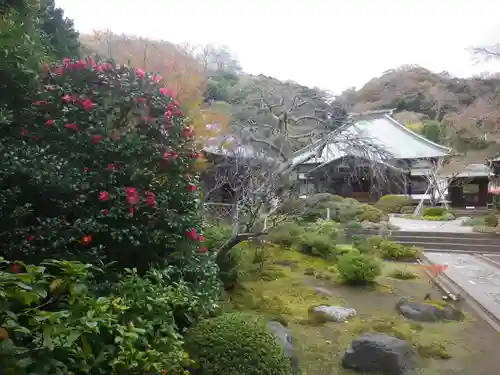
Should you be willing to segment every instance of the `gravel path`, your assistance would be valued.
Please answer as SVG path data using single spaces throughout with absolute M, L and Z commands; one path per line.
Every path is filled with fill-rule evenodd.
M 472 227 L 461 226 L 463 225 L 461 224 L 469 218 L 463 217 L 453 220 L 449 221 L 430 221 L 410 219 L 403 218 L 399 217 L 391 216 L 390 219 L 390 223 L 398 226 L 400 230 L 409 231 L 437 232 L 458 233 L 473 233 Z

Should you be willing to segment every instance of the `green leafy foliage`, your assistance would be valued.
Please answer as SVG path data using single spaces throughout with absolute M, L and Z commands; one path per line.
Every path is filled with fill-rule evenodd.
M 370 256 L 355 252 L 348 252 L 340 257 L 338 260 L 337 267 L 340 277 L 345 283 L 359 285 L 370 283 L 374 281 L 381 273 L 381 267 L 378 260 Z
M 357 215 L 356 215 L 359 221 L 379 222 L 387 216 L 381 210 L 374 206 L 366 204 L 361 204 L 360 206 L 359 204 L 357 211 Z
M 494 227 L 498 226 L 499 222 L 497 216 L 492 214 L 485 216 L 483 220 L 484 220 L 484 222 L 487 226 Z
M 289 360 L 275 338 L 268 330 L 264 321 L 250 314 L 238 313 L 229 313 L 218 317 L 205 320 L 189 330 L 185 338 L 187 351 L 197 363 L 200 375 L 291 375 L 291 365 Z
M 295 244 L 298 237 L 305 232 L 305 228 L 294 222 L 286 222 L 272 229 L 267 236 L 267 238 L 269 241 L 281 246 L 289 248 Z
M 51 53 L 56 59 L 61 59 L 65 57 L 78 57 L 80 53 L 79 33 L 74 28 L 73 21 L 65 17 L 62 9 L 55 6 L 54 0 L 42 0 L 41 19 L 41 30 L 45 33 Z
M 13 113 L 12 121 L 16 122 L 21 121 L 18 116 L 29 107 L 31 94 L 36 90 L 39 84 L 38 80 L 38 74 L 44 60 L 48 58 L 48 52 L 39 28 L 40 22 L 39 6 L 37 1 L 31 0 L 11 4 L 5 11 L 0 12 L 0 108 Z M 0 124 L 0 130 L 2 134 L 8 131 L 8 123 Z
M 388 195 L 383 195 L 376 204 L 376 207 L 384 212 L 389 213 L 400 213 L 402 207 L 406 206 L 410 206 L 412 202 L 410 198 L 404 196 Z
M 423 218 L 424 220 L 431 221 L 448 221 L 456 219 L 452 212 L 446 212 L 442 215 L 437 215 L 439 216 L 431 215 L 424 215 Z
M 417 277 L 419 276 L 407 269 L 397 269 L 390 272 L 389 277 L 390 277 L 401 280 L 411 280 L 419 278 Z
M 442 216 L 446 213 L 446 209 L 441 207 L 429 207 L 425 209 L 423 213 L 423 216 Z
M 216 257 L 218 268 L 219 266 L 219 277 L 223 284 L 226 290 L 232 289 L 236 285 L 238 278 L 238 271 L 242 258 L 241 249 L 238 245 L 222 257 Z M 231 236 L 231 226 L 221 223 L 212 223 L 208 222 L 204 227 L 205 243 L 209 251 L 215 251 L 227 241 Z
M 0 207 L 2 212 L 0 237 L 3 249 L 13 259 L 28 259 L 35 262 L 51 257 L 82 260 L 86 262 L 114 262 L 117 267 L 135 267 L 143 272 L 151 263 L 189 257 L 196 248 L 204 252 L 202 229 L 199 213 L 200 201 L 197 190 L 198 178 L 194 168 L 199 154 L 193 141 L 193 131 L 186 123 L 178 102 L 171 97 L 169 90 L 158 85 L 162 78 L 127 66 L 116 66 L 108 62 L 95 62 L 90 58 L 85 61 L 65 60 L 46 69 L 43 75 L 44 90 L 39 93 L 27 111 L 30 115 L 22 126 L 12 126 L 2 136 L 3 155 L 0 165 L 1 182 Z
M 0 268 L 0 341 L 0 361 L 4 373 L 22 375 L 34 374 L 41 375 L 65 374 L 122 375 L 166 371 L 170 374 L 182 374 L 192 363 L 183 349 L 180 333 L 177 329 L 178 315 L 181 311 L 189 313 L 202 310 L 189 286 L 185 283 L 172 283 L 168 275 L 168 270 L 152 270 L 142 277 L 133 270 L 127 270 L 119 282 L 109 294 L 98 296 L 92 291 L 93 275 L 101 271 L 93 266 L 79 262 L 49 261 L 39 266 L 28 265 L 18 262 L 12 263 L 2 260 Z
M 327 235 L 315 232 L 305 232 L 297 238 L 296 244 L 299 250 L 304 253 L 309 255 L 316 256 L 323 258 L 328 259 L 332 258 L 335 254 L 336 244 L 332 237 Z
M 383 259 L 394 260 L 398 260 L 413 261 L 419 258 L 422 253 L 422 249 L 412 246 L 405 246 L 388 240 L 384 240 L 380 245 L 380 255 Z
M 308 226 L 306 229 L 307 232 L 315 232 L 321 235 L 327 236 L 331 239 L 333 243 L 338 243 L 343 237 L 343 230 L 340 224 L 336 222 L 329 220 L 318 220 L 318 221 Z

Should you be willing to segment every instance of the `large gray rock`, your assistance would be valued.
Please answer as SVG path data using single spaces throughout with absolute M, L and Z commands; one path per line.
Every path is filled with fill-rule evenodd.
M 455 321 L 461 320 L 465 317 L 461 310 L 450 304 L 439 302 L 426 301 L 422 302 L 410 300 L 406 298 L 402 298 L 397 302 L 396 307 L 397 311 L 402 315 L 409 319 L 416 321 L 424 322 Z
M 338 306 L 333 306 L 321 305 L 313 307 L 310 311 L 310 314 L 318 320 L 322 321 L 343 322 L 347 321 L 351 317 L 356 316 L 357 313 L 355 309 Z
M 299 374 L 300 372 L 298 359 L 294 353 L 293 347 L 291 330 L 286 327 L 278 321 L 273 320 L 268 323 L 268 328 L 273 334 L 276 338 L 279 344 L 283 346 L 286 356 L 290 359 L 292 367 L 293 374 Z
M 362 373 L 388 375 L 404 375 L 415 368 L 415 354 L 410 344 L 403 340 L 383 334 L 375 333 L 368 333 L 361 336 L 352 342 L 351 346 L 344 355 L 342 361 L 342 367 Z

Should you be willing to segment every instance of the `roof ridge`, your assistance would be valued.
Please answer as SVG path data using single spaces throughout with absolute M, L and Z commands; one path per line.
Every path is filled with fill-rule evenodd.
M 386 114 L 384 116 L 404 131 L 408 133 L 414 137 L 431 145 L 439 149 L 447 151 L 448 153 L 451 152 L 452 148 L 441 145 L 434 142 L 414 132 L 400 123 L 395 119 L 391 116 Z

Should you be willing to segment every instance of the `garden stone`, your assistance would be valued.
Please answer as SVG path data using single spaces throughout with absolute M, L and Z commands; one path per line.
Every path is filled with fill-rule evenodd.
M 322 305 L 320 306 L 316 306 L 311 309 L 311 314 L 315 317 L 320 319 L 324 321 L 341 322 L 345 322 L 351 317 L 356 316 L 357 313 L 355 309 L 336 306 L 330 306 Z
M 396 305 L 396 309 L 399 313 L 407 318 L 415 321 L 428 322 L 451 321 L 458 321 L 464 318 L 463 312 L 451 304 L 435 303 L 431 301 L 420 302 L 418 301 L 412 301 L 406 298 L 401 298 Z
M 390 375 L 404 375 L 415 368 L 415 354 L 410 344 L 403 340 L 383 334 L 377 333 L 367 333 L 354 340 L 349 348 L 345 353 L 342 360 L 342 366 L 347 369 L 362 373 Z
M 294 353 L 292 341 L 292 337 L 291 330 L 286 327 L 278 321 L 273 320 L 268 323 L 268 328 L 271 332 L 276 338 L 279 344 L 283 346 L 285 354 L 291 360 L 292 370 L 294 375 L 300 373 L 298 357 Z

